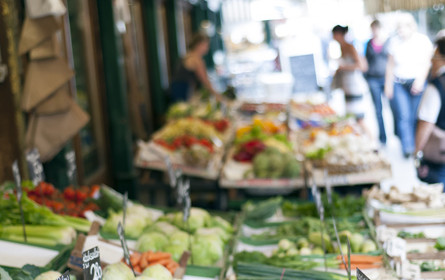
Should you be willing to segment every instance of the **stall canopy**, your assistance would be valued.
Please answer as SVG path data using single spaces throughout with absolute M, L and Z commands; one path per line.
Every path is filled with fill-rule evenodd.
M 445 0 L 365 0 L 365 6 L 368 13 L 372 14 L 384 12 L 388 12 L 398 10 L 418 10 L 418 9 L 434 7 L 436 5 L 445 5 Z

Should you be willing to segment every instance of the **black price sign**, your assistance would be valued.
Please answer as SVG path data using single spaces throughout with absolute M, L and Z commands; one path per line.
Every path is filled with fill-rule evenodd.
M 59 277 L 58 276 L 57 280 L 70 280 L 70 278 L 69 271 L 67 271 Z
M 26 158 L 27 163 L 30 177 L 34 185 L 37 186 L 40 182 L 44 181 L 45 177 L 43 171 L 43 166 L 40 160 L 40 155 L 37 149 L 35 148 L 34 148 L 27 153 Z
M 370 280 L 370 278 L 369 278 L 358 268 L 357 267 L 356 272 L 357 280 Z
M 13 163 L 12 168 L 13 175 L 15 180 L 17 196 L 17 199 L 19 206 L 21 217 L 23 232 L 24 241 L 27 242 L 27 238 L 25 226 L 25 222 L 23 210 L 22 205 L 22 195 L 21 178 L 17 160 L 16 159 Z
M 100 263 L 100 254 L 99 249 L 97 246 L 93 248 L 86 251 L 82 253 L 83 269 L 84 279 L 87 280 L 101 280 L 102 278 L 102 269 Z
M 121 223 L 119 221 L 117 228 L 117 230 L 120 240 L 124 255 L 125 262 L 129 265 L 132 270 L 134 275 L 136 275 L 134 271 L 134 269 L 130 261 L 130 255 L 128 247 L 126 242 L 125 237 L 124 229 Z

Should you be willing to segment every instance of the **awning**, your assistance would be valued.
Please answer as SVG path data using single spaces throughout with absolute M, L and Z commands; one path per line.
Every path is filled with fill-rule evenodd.
M 388 12 L 398 10 L 416 10 L 424 8 L 429 8 L 440 4 L 445 5 L 445 0 L 365 0 L 365 6 L 367 13 L 372 14 L 384 12 Z

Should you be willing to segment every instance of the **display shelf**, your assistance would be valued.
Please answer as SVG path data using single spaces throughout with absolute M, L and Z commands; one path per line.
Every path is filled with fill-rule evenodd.
M 387 179 L 392 177 L 392 173 L 391 168 L 387 167 L 388 168 L 378 168 L 359 172 L 339 174 L 329 174 L 328 176 L 331 187 L 344 186 L 348 186 L 368 184 L 373 184 L 380 183 L 382 180 Z M 324 170 L 316 168 L 313 171 L 313 176 L 315 179 L 316 185 L 320 187 L 326 187 L 326 180 L 324 174 Z
M 182 170 L 182 174 L 205 179 L 213 180 L 217 180 L 219 176 L 219 170 L 212 170 L 188 166 L 181 164 L 177 164 L 173 163 L 174 168 Z M 166 165 L 164 161 L 157 160 L 155 161 L 146 161 L 136 158 L 135 161 L 135 167 L 143 169 L 149 169 L 163 171 L 167 172 L 168 170 Z

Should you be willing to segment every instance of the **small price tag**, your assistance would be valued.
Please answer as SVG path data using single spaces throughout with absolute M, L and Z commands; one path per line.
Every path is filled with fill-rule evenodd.
M 178 205 L 182 205 L 183 209 L 183 220 L 185 223 L 188 219 L 190 215 L 191 202 L 190 193 L 190 180 L 179 179 L 179 181 L 177 191 L 178 191 L 177 195 L 177 199 Z
M 58 276 L 57 280 L 70 280 L 70 276 L 69 271 L 67 271 L 59 277 Z
M 21 200 L 22 195 L 21 178 L 20 171 L 19 169 L 17 160 L 15 160 L 12 165 L 12 169 L 13 175 L 15 182 L 16 187 L 17 195 L 18 200 Z
M 190 215 L 191 201 L 189 194 L 185 199 L 183 211 L 183 222 L 186 222 L 188 219 Z
M 386 225 L 381 225 L 376 228 L 377 239 L 381 242 L 385 242 L 389 240 L 397 237 L 397 232 L 395 229 L 391 228 L 387 228 Z
M 87 280 L 101 280 L 102 278 L 102 269 L 100 263 L 100 252 L 98 247 L 97 246 L 93 248 L 83 252 L 82 257 L 83 265 L 83 269 L 84 279 Z
M 127 209 L 128 197 L 128 192 L 125 192 L 123 199 L 123 225 L 125 228 L 126 220 L 126 213 Z
M 34 148 L 27 153 L 26 158 L 28 166 L 29 174 L 30 177 L 35 187 L 36 186 L 41 182 L 44 181 L 45 177 L 43 171 L 43 166 L 40 160 L 40 155 L 37 149 L 35 148 Z
M 76 159 L 75 152 L 71 150 L 65 154 L 65 158 L 67 163 L 67 175 L 69 180 L 72 185 L 76 185 L 76 172 L 77 168 L 76 163 Z
M 387 254 L 392 257 L 400 257 L 405 260 L 406 254 L 406 241 L 398 237 L 397 237 L 387 241 L 384 245 L 386 249 Z
M 12 170 L 16 186 L 17 198 L 18 203 L 21 217 L 23 232 L 24 241 L 27 242 L 27 237 L 25 225 L 25 221 L 23 209 L 22 204 L 22 195 L 21 178 L 17 160 L 15 160 L 12 165 Z
M 173 167 L 172 163 L 169 157 L 167 155 L 165 158 L 165 163 L 167 168 L 170 184 L 171 187 L 174 188 L 175 188 L 177 183 L 177 179 L 174 168 Z
M 359 268 L 356 268 L 356 272 L 357 280 L 370 280 L 370 278 L 365 275 Z
M 124 229 L 121 223 L 122 222 L 119 222 L 117 228 L 117 230 L 121 244 L 123 251 L 125 262 L 129 265 L 132 270 L 134 275 L 136 275 L 134 271 L 134 269 L 131 262 L 130 261 L 130 255 L 125 237 Z
M 421 277 L 421 270 L 419 265 L 413 264 L 406 260 L 402 260 L 402 262 L 401 263 L 397 263 L 396 268 L 396 275 L 404 279 L 420 279 Z

